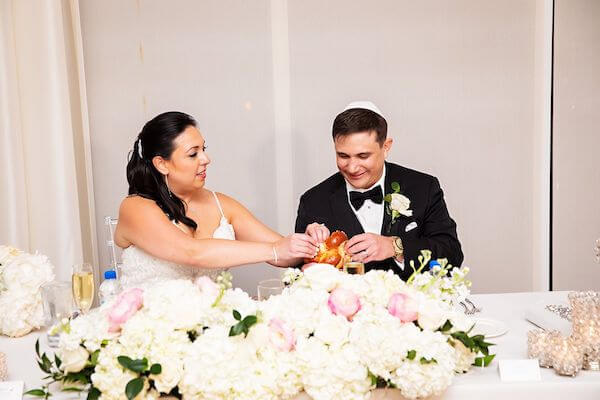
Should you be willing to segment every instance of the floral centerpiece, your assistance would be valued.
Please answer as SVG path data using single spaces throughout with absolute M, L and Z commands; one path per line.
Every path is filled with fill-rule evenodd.
M 453 303 L 468 294 L 467 269 L 452 269 L 443 261 L 428 270 L 430 252 L 423 252 L 419 267 L 407 283 L 390 271 L 370 271 L 364 275 L 349 275 L 330 265 L 317 264 L 302 272 L 290 268 L 284 277 L 288 285 L 281 294 L 260 302 L 252 299 L 240 289 L 231 289 L 229 275 L 222 275 L 216 283 L 205 277 L 193 282 L 184 280 L 166 281 L 142 288 L 130 289 L 120 294 L 116 300 L 65 324 L 58 351 L 53 360 L 36 348 L 41 368 L 48 373 L 49 382 L 60 381 L 69 390 L 87 390 L 89 399 L 155 399 L 164 395 L 187 399 L 290 399 L 304 392 L 314 399 L 368 399 L 371 391 L 383 387 L 397 388 L 405 398 L 414 399 L 440 394 L 450 385 L 455 374 L 467 372 L 472 365 L 486 366 L 492 359 L 483 336 L 470 334 L 473 324 L 470 318 L 454 308 Z M 47 386 L 28 393 L 48 397 Z
M 54 268 L 46 256 L 39 254 L 29 254 L 13 247 L 0 245 L 0 334 L 15 337 L 22 336 L 43 325 L 44 317 L 40 289 L 42 285 L 54 280 Z

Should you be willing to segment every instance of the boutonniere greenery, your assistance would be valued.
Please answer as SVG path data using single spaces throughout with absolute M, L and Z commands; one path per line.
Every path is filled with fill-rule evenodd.
M 391 229 L 391 227 L 401 215 L 408 217 L 412 216 L 413 212 L 410 208 L 410 204 L 411 202 L 409 198 L 400 193 L 400 186 L 398 182 L 392 182 L 391 187 L 394 193 L 389 193 L 385 195 L 384 200 L 386 204 L 385 210 L 388 215 L 391 215 L 391 219 L 390 223 L 388 227 L 388 233 Z

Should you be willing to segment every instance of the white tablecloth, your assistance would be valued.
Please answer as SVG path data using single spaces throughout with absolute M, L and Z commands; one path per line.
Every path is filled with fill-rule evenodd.
M 530 398 L 535 397 L 541 400 L 561 399 L 578 400 L 600 400 L 600 372 L 582 371 L 574 378 L 559 376 L 551 369 L 541 369 L 542 380 L 537 382 L 517 383 L 501 383 L 498 371 L 498 360 L 507 359 L 526 359 L 526 331 L 536 328 L 524 319 L 528 307 L 537 304 L 549 304 L 566 303 L 567 292 L 539 292 L 537 293 L 520 293 L 475 295 L 471 296 L 474 302 L 484 310 L 476 316 L 498 319 L 507 323 L 509 330 L 505 335 L 488 340 L 497 344 L 490 349 L 498 355 L 488 368 L 474 368 L 467 374 L 456 376 L 452 384 L 440 399 L 448 400 L 481 399 L 489 400 Z M 41 333 L 35 332 L 21 338 L 0 337 L 0 351 L 7 354 L 9 374 L 8 380 L 23 380 L 27 390 L 40 386 L 42 374 L 35 361 L 34 343 Z M 397 399 L 397 391 L 388 391 L 385 399 Z M 52 398 L 64 399 L 75 398 L 71 395 L 60 395 Z

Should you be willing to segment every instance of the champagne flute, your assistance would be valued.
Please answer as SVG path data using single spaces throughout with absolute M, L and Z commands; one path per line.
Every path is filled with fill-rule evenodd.
M 78 308 L 82 314 L 86 313 L 90 310 L 94 297 L 94 283 L 93 270 L 90 263 L 82 263 L 73 265 L 72 284 L 73 297 Z

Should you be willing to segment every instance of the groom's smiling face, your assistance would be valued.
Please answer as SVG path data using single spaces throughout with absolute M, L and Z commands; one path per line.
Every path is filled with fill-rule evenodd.
M 334 141 L 337 167 L 347 182 L 357 189 L 367 189 L 376 183 L 382 176 L 386 156 L 392 145 L 392 138 L 387 138 L 383 144 L 377 143 L 377 134 L 374 132 L 358 132 L 350 134 L 337 136 Z

